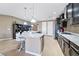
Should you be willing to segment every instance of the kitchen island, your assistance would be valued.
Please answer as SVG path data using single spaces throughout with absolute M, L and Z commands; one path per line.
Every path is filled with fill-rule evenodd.
M 44 47 L 44 41 L 43 37 L 44 35 L 40 33 L 34 32 L 29 32 L 27 35 L 27 39 L 25 41 L 25 52 L 28 53 L 35 55 L 41 55 Z

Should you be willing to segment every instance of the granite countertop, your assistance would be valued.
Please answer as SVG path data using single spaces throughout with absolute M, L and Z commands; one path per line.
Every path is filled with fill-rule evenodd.
M 71 34 L 65 34 L 59 33 L 57 34 L 61 35 L 69 40 L 75 44 L 79 46 L 79 36 Z

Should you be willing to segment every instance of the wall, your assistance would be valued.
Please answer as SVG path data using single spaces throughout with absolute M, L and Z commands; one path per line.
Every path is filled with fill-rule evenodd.
M 67 26 L 67 28 L 65 28 L 65 31 L 73 32 L 74 33 L 78 33 L 79 35 L 79 24 L 75 25 Z
M 12 38 L 12 24 L 15 22 L 21 24 L 22 24 L 27 21 L 11 16 L 1 15 L 0 16 L 0 39 L 5 38 Z M 30 22 L 27 23 L 30 24 Z
M 67 24 L 67 28 L 65 28 L 64 27 L 65 31 L 76 33 L 79 34 L 79 24 L 72 25 L 71 21 L 68 21 Z

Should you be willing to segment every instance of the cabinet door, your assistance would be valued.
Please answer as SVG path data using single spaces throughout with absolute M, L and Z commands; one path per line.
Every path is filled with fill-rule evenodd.
M 60 36 L 58 36 L 58 43 L 60 46 Z
M 60 47 L 62 47 L 62 39 L 60 39 L 59 42 Z
M 65 41 L 64 46 L 65 44 L 64 49 L 64 55 L 69 56 L 70 55 L 69 52 L 70 47 L 69 49 L 69 43 L 68 45 Z
M 71 46 L 70 49 L 70 56 L 79 56 L 79 55 Z
M 59 36 L 58 41 L 60 47 L 62 50 L 63 44 L 63 40 L 61 36 Z
M 64 54 L 65 51 L 65 43 L 63 39 L 62 44 L 62 50 Z
M 64 42 L 62 37 L 61 39 L 61 48 L 63 52 L 64 50 Z
M 59 45 L 61 48 L 61 40 L 62 40 L 60 36 L 59 35 L 58 40 Z

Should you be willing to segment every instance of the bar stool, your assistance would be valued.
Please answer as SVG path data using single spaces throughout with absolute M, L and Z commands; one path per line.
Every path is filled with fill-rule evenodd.
M 25 50 L 25 40 L 26 38 L 21 36 L 20 38 L 19 36 L 20 42 L 20 46 L 19 51 L 23 50 L 24 48 Z
M 19 46 L 18 51 L 20 51 L 25 48 L 25 40 L 26 38 L 20 34 L 20 32 L 19 32 L 17 33 L 16 34 L 16 41 L 20 44 L 20 48 Z

